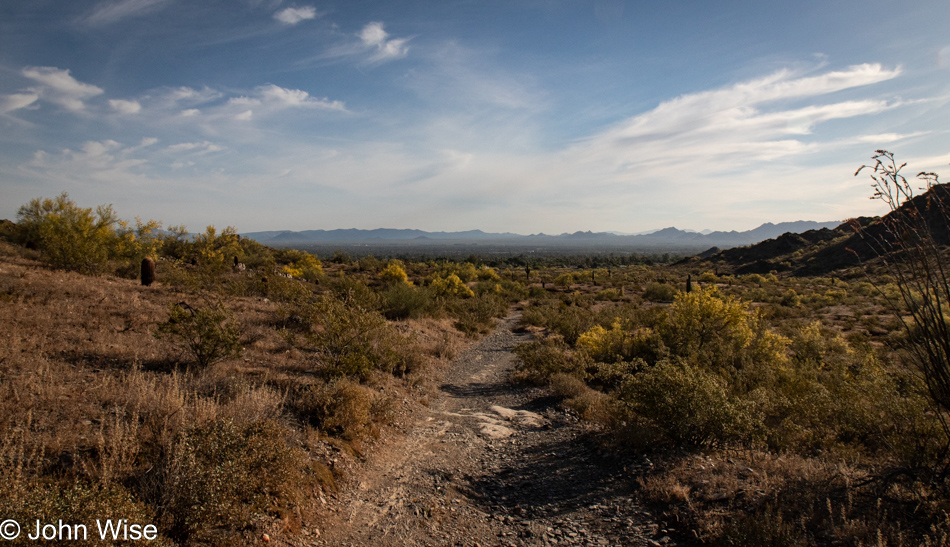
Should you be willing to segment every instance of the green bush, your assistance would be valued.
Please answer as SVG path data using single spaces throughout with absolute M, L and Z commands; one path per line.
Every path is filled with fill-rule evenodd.
M 195 309 L 183 303 L 171 305 L 169 320 L 159 326 L 157 336 L 168 338 L 190 353 L 199 367 L 205 368 L 219 361 L 231 358 L 240 354 L 242 350 L 240 342 L 240 329 L 231 311 L 219 303 L 214 308 L 206 307 Z
M 544 382 L 556 374 L 568 374 L 580 378 L 586 377 L 587 373 L 586 368 L 593 364 L 585 353 L 571 354 L 567 345 L 559 338 L 553 337 L 547 339 L 534 341 L 517 345 L 513 351 L 520 361 L 520 369 L 531 379 L 538 382 Z
M 115 229 L 119 219 L 111 206 L 101 205 L 94 211 L 90 208 L 81 208 L 68 198 L 65 192 L 53 199 L 36 198 L 18 209 L 17 218 L 23 243 L 39 250 L 46 261 L 53 267 L 87 273 L 97 273 L 102 271 L 115 250 L 118 239 Z
M 664 283 L 651 282 L 647 284 L 643 295 L 643 299 L 654 302 L 668 302 L 673 300 L 679 292 L 674 287 Z
M 487 333 L 494 327 L 496 318 L 504 316 L 508 309 L 508 302 L 498 294 L 486 293 L 473 298 L 459 299 L 448 302 L 448 309 L 457 319 L 455 326 L 458 330 L 470 334 Z
M 330 296 L 321 296 L 314 303 L 299 309 L 298 313 L 311 328 L 306 335 L 308 345 L 304 348 L 318 356 L 324 367 L 324 372 L 331 376 L 348 376 L 353 375 L 365 378 L 375 369 L 392 374 L 405 374 L 418 365 L 418 355 L 412 351 L 410 343 L 390 325 L 380 313 L 359 307 Z
M 433 314 L 436 309 L 436 304 L 428 290 L 419 288 L 403 283 L 394 283 L 380 293 L 381 301 L 381 311 L 386 318 L 392 320 L 417 318 Z
M 720 446 L 750 439 L 754 431 L 761 426 L 761 418 L 754 413 L 752 404 L 729 397 L 726 384 L 721 377 L 700 367 L 683 362 L 667 362 L 659 363 L 643 372 L 629 377 L 618 394 L 618 399 L 637 417 L 644 419 L 660 436 L 677 446 L 696 448 Z
M 701 363 L 712 370 L 732 376 L 741 369 L 755 365 L 762 367 L 772 367 L 781 364 L 786 358 L 787 339 L 773 333 L 767 329 L 760 316 L 734 297 L 721 298 L 714 287 L 679 294 L 660 323 L 657 329 L 672 354 L 694 363 Z

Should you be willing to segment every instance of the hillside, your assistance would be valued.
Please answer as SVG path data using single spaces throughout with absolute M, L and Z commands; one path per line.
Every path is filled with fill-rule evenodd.
M 898 215 L 908 215 L 917 212 L 924 220 L 924 224 L 937 243 L 943 245 L 950 245 L 950 231 L 946 214 L 934 204 L 939 202 L 950 203 L 950 185 L 935 185 L 926 192 L 905 203 L 900 210 L 888 214 L 883 217 L 857 217 L 830 229 L 809 230 L 801 233 L 789 233 L 751 245 L 724 250 L 710 255 L 703 253 L 699 256 L 684 260 L 684 263 L 705 260 L 716 266 L 728 268 L 738 274 L 780 272 L 789 272 L 798 276 L 810 276 L 825 275 L 833 271 L 850 268 L 878 259 L 885 247 L 893 246 L 899 238 L 887 227 L 893 224 Z

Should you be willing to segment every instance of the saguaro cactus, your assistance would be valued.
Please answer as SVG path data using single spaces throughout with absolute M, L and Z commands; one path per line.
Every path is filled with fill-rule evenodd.
M 156 269 L 155 261 L 151 258 L 147 257 L 142 260 L 141 267 L 141 284 L 144 286 L 149 286 L 155 281 L 156 275 L 155 273 Z

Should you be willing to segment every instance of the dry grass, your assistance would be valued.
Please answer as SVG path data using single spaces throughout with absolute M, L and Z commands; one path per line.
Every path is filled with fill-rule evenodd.
M 223 296 L 240 327 L 243 355 L 200 370 L 188 368 L 188 359 L 171 342 L 154 336 L 172 304 L 184 301 L 196 306 L 218 301 L 222 294 L 160 282 L 146 288 L 131 280 L 108 276 L 95 277 L 50 270 L 37 263 L 31 253 L 0 241 L 0 416 L 0 428 L 8 433 L 0 442 L 0 506 L 5 516 L 75 519 L 123 516 L 159 525 L 164 543 L 220 545 L 241 544 L 243 536 L 287 515 L 307 515 L 314 491 L 335 489 L 341 477 L 341 457 L 359 456 L 363 441 L 405 417 L 408 402 L 423 398 L 427 376 L 463 347 L 465 336 L 451 329 L 451 320 L 420 319 L 396 323 L 396 328 L 411 338 L 412 368 L 403 379 L 375 372 L 361 382 L 345 379 L 327 383 L 312 358 L 293 348 L 279 331 L 282 305 L 262 296 Z M 221 472 L 230 477 L 224 486 L 214 481 Z M 300 404 L 305 393 L 312 397 L 309 406 Z M 230 449 L 235 456 L 221 459 Z
M 913 479 L 881 481 L 868 469 L 828 457 L 807 457 L 791 454 L 779 455 L 753 451 L 673 457 L 661 463 L 653 474 L 640 480 L 644 498 L 660 506 L 666 518 L 686 526 L 686 535 L 707 543 L 730 545 L 800 545 L 824 544 L 865 545 L 946 545 L 947 507 L 944 496 L 933 488 Z

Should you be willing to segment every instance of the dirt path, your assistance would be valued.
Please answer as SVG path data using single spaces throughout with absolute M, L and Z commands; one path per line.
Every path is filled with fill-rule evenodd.
M 454 360 L 438 396 L 406 437 L 373 454 L 350 486 L 330 503 L 330 516 L 319 524 L 320 532 L 308 531 L 311 545 L 356 546 L 463 546 L 468 547 L 548 545 L 675 545 L 636 501 L 635 476 L 649 462 L 643 457 L 622 461 L 600 454 L 586 427 L 539 389 L 513 386 L 506 381 L 516 361 L 510 349 L 530 336 L 513 332 L 517 316 L 503 319 L 496 330 Z

